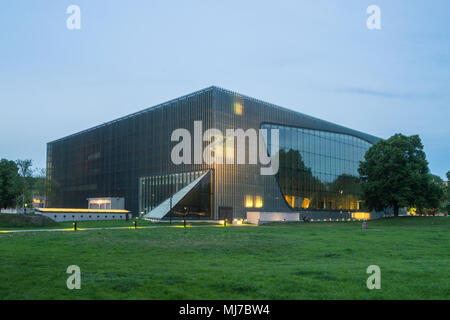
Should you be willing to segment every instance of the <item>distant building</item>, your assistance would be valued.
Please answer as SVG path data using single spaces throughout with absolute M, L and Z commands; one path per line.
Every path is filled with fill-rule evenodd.
M 40 208 L 45 208 L 45 196 L 33 196 L 32 203 L 33 209 Z
M 115 210 L 123 210 L 124 208 L 124 198 L 117 198 L 106 197 L 102 198 L 88 198 L 88 209 Z

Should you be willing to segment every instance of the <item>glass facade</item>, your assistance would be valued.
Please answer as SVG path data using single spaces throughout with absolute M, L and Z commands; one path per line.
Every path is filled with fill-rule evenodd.
M 290 207 L 298 209 L 337 210 L 357 210 L 362 209 L 362 203 L 360 199 L 360 190 L 358 182 L 358 172 L 359 162 L 363 160 L 366 152 L 372 145 L 364 140 L 351 135 L 279 125 L 263 124 L 262 129 L 278 129 L 280 138 L 280 167 L 277 175 L 277 179 L 285 199 Z M 269 130 L 268 145 L 268 150 L 271 150 Z
M 149 177 L 144 177 L 140 178 L 139 198 L 141 215 L 147 214 L 167 199 L 207 172 L 208 171 L 195 171 L 193 172 L 184 172 L 161 175 L 156 175 Z M 196 218 L 200 219 L 205 218 L 211 219 L 211 204 L 212 200 L 211 195 L 211 177 L 209 173 L 182 201 L 174 206 L 172 212 L 166 218 L 173 218 L 177 216 L 189 216 L 189 218 Z

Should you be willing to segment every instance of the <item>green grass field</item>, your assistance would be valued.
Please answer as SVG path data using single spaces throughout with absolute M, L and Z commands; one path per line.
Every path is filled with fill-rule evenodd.
M 71 232 L 0 233 L 0 299 L 450 299 L 450 217 L 403 217 L 369 222 L 369 230 L 361 230 L 361 222 L 294 224 L 275 224 L 258 227 L 235 227 L 203 226 L 188 228 L 166 227 L 146 229 L 98 230 Z M 66 270 L 69 265 L 78 265 L 81 269 L 81 290 L 67 290 L 66 283 L 68 276 Z M 381 290 L 368 290 L 366 285 L 368 265 L 378 265 L 381 269 Z M 88 227 L 130 225 L 130 222 L 79 222 L 79 228 Z M 69 223 L 50 227 L 70 227 Z M 4 227 L 0 226 L 0 230 L 13 230 Z

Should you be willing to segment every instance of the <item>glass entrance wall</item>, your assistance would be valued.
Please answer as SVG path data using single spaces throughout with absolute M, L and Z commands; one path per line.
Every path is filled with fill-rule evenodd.
M 141 177 L 139 183 L 139 200 L 140 214 L 143 215 L 149 213 L 149 212 L 171 196 L 186 186 L 205 173 L 207 170 L 199 171 L 184 172 L 151 176 L 147 177 Z
M 209 219 L 213 219 L 212 206 L 212 192 L 211 171 L 208 172 L 181 201 L 175 205 L 171 211 L 162 220 L 177 219 L 192 219 L 196 220 Z
M 360 190 L 358 182 L 358 172 L 359 162 L 363 160 L 366 152 L 372 145 L 364 140 L 350 135 L 316 130 L 269 124 L 263 124 L 262 129 L 279 129 L 280 141 L 280 167 L 277 175 L 277 179 L 286 201 L 290 207 L 297 209 L 344 210 L 361 210 Z M 269 135 L 267 140 L 271 142 L 269 130 Z M 268 144 L 269 152 L 272 146 Z

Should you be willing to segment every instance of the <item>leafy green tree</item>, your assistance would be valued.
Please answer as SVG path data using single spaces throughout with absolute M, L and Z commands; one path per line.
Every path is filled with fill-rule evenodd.
M 310 199 L 311 203 L 319 202 L 322 197 L 323 199 L 322 191 L 325 187 L 318 178 L 314 177 L 310 168 L 306 166 L 299 151 L 290 149 L 287 153 L 284 149 L 281 149 L 279 155 L 280 168 L 277 174 L 277 178 L 281 187 L 283 195 L 291 195 L 300 198 L 306 197 Z M 309 189 L 305 189 L 307 185 Z M 292 186 L 293 182 L 295 186 Z
M 18 168 L 15 162 L 4 159 L 0 159 L 0 207 L 2 208 L 15 207 L 17 199 L 21 193 L 21 182 L 20 177 L 18 173 Z
M 351 175 L 346 174 L 342 174 L 327 186 L 330 194 L 334 195 L 334 198 L 336 202 L 336 209 L 346 209 L 350 208 L 352 203 L 354 205 L 352 209 L 357 209 L 356 205 L 359 199 L 360 189 L 359 181 L 358 177 Z
M 449 213 L 450 211 L 450 188 L 449 184 L 450 180 L 450 171 L 446 173 L 447 178 L 446 193 L 446 197 L 442 210 L 445 212 Z
M 37 195 L 45 195 L 46 193 L 46 169 L 43 168 L 39 168 L 34 171 L 33 178 L 32 188 L 34 193 Z
M 420 211 L 426 214 L 430 214 L 434 215 L 439 212 L 443 205 L 446 200 L 446 192 L 445 185 L 443 181 L 440 177 L 435 175 L 429 174 L 428 177 L 428 181 L 427 188 L 425 192 L 425 196 L 426 202 L 423 207 L 419 207 Z
M 33 183 L 33 181 L 32 160 L 28 159 L 24 159 L 26 160 L 17 160 L 16 162 L 17 166 L 19 169 L 19 174 L 22 179 L 21 187 L 22 191 L 22 198 L 20 202 L 22 206 L 24 206 L 31 203 L 32 199 L 31 191 Z
M 388 208 L 393 208 L 395 216 L 398 216 L 400 208 L 405 207 L 414 207 L 425 208 L 434 200 L 429 198 L 433 187 L 430 185 L 431 181 L 429 174 L 428 163 L 423 149 L 423 145 L 418 135 L 408 136 L 400 134 L 396 134 L 388 139 L 379 141 L 368 150 L 365 156 L 365 160 L 360 163 L 359 171 L 362 191 L 362 197 L 365 201 L 365 205 L 371 210 L 383 211 Z

